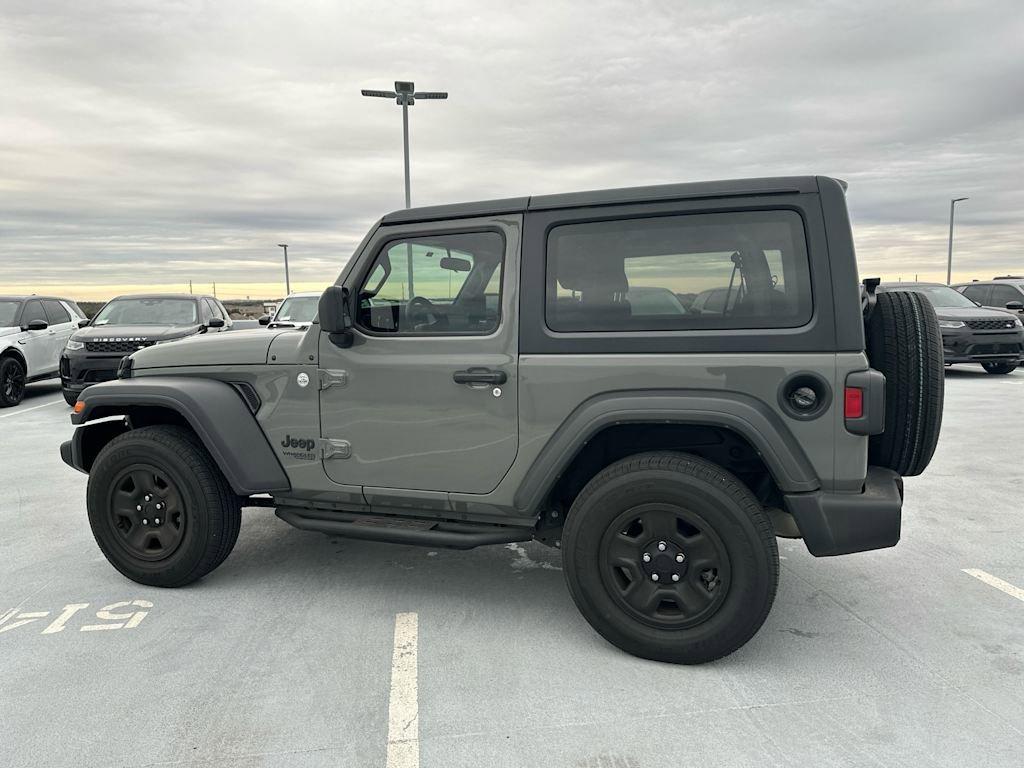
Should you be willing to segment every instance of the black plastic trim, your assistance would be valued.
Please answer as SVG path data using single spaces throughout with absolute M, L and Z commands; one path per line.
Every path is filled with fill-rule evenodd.
M 863 490 L 860 494 L 851 494 L 818 492 L 784 495 L 786 508 L 795 519 L 808 550 L 813 555 L 818 557 L 833 556 L 894 546 L 900 539 L 903 496 L 903 480 L 896 472 L 872 465 L 868 470 Z
M 760 453 L 780 490 L 784 492 L 808 492 L 820 488 L 820 482 L 802 448 L 777 414 L 763 403 L 748 395 L 700 390 L 650 390 L 604 394 L 589 399 L 575 409 L 552 436 L 531 465 L 513 500 L 516 509 L 522 511 L 538 509 L 559 478 L 585 444 L 607 426 L 628 423 L 671 423 L 712 425 L 729 429 L 744 437 Z
M 128 414 L 133 407 L 148 406 L 167 408 L 180 414 L 192 428 L 210 453 L 236 493 L 247 496 L 257 493 L 290 490 L 290 483 L 281 465 L 254 416 L 236 390 L 230 384 L 214 379 L 198 377 L 148 376 L 96 384 L 84 390 L 79 399 L 85 403 L 82 413 L 72 414 L 72 422 L 79 426 L 71 442 L 81 441 L 89 421 L 107 416 Z M 73 465 L 85 473 L 90 469 L 82 461 L 82 450 L 72 451 L 81 463 Z

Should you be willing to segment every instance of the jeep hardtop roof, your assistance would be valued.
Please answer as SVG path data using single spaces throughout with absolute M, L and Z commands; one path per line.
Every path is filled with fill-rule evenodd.
M 380 222 L 385 224 L 517 213 L 533 210 L 549 210 L 563 208 L 622 204 L 751 195 L 818 193 L 818 176 L 793 176 L 682 183 L 542 195 L 431 206 L 398 210 L 385 215 Z M 839 181 L 845 190 L 845 182 Z

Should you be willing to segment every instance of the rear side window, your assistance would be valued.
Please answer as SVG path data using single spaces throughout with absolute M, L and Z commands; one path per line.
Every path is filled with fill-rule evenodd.
M 813 311 L 809 264 L 801 216 L 792 210 L 700 214 L 616 220 L 563 225 L 553 228 L 548 235 L 546 315 L 547 326 L 555 331 L 638 331 L 797 327 L 809 322 Z
M 52 325 L 62 324 L 71 322 L 71 317 L 67 311 L 60 302 L 52 300 L 44 300 L 43 303 L 47 317 L 48 323 Z
M 990 291 L 990 287 L 986 285 L 969 285 L 962 289 L 962 293 L 968 298 L 980 304 L 987 304 Z
M 1002 308 L 1009 302 L 1019 302 L 1024 301 L 1024 295 L 1014 287 L 1010 285 L 992 285 L 991 306 Z

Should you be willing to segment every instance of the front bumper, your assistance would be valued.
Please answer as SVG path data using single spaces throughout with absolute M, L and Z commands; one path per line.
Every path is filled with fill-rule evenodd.
M 90 385 L 116 379 L 118 365 L 125 354 L 102 354 L 78 350 L 70 351 L 65 348 L 60 359 L 60 375 L 62 386 L 65 390 L 72 392 L 80 392 Z
M 795 520 L 809 552 L 816 557 L 833 556 L 894 546 L 899 541 L 901 528 L 901 511 L 903 500 L 903 480 L 896 472 L 880 467 L 870 466 L 868 470 L 863 490 L 860 494 L 822 492 L 790 494 L 784 496 L 786 508 Z
M 1020 361 L 1024 356 L 1024 329 L 1004 331 L 979 331 L 968 328 L 956 329 L 946 329 L 941 329 L 945 364 L 955 363 L 1007 362 Z

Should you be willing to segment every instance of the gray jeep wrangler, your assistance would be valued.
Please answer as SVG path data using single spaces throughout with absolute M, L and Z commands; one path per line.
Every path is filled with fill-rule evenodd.
M 199 580 L 226 559 L 238 537 L 241 506 L 273 506 L 281 519 L 301 529 L 354 538 L 461 549 L 533 539 L 561 549 L 569 591 L 584 617 L 611 643 L 637 656 L 679 663 L 702 663 L 733 652 L 754 635 L 770 612 L 780 572 L 776 537 L 801 537 L 812 555 L 829 556 L 893 546 L 900 536 L 902 477 L 923 472 L 936 446 L 942 411 L 942 350 L 935 312 L 919 293 L 873 293 L 874 281 L 859 282 L 842 181 L 824 177 L 795 177 L 672 185 L 519 198 L 397 211 L 376 223 L 319 303 L 318 318 L 308 329 L 240 332 L 152 346 L 123 359 L 116 381 L 90 387 L 74 407 L 74 438 L 61 447 L 65 462 L 88 474 L 87 514 L 98 545 L 116 570 L 142 584 L 173 587 Z

